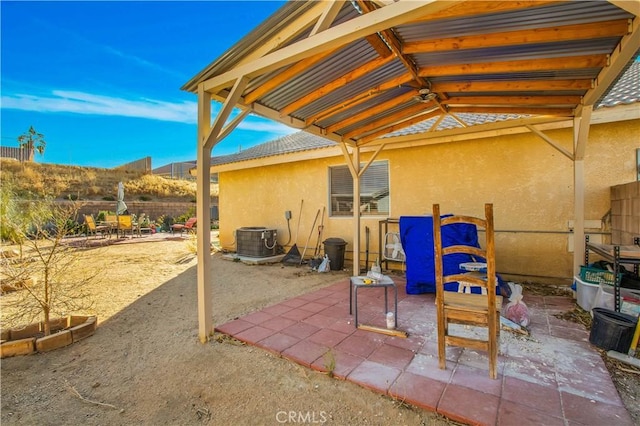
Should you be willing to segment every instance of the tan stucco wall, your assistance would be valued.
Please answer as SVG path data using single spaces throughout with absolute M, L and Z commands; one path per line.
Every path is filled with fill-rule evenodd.
M 443 211 L 479 215 L 485 202 L 494 203 L 498 270 L 504 274 L 569 279 L 572 273 L 571 235 L 568 222 L 573 219 L 573 168 L 570 160 L 546 142 L 533 134 L 517 134 L 468 141 L 398 149 L 384 149 L 375 160 L 388 160 L 390 173 L 391 217 L 430 214 L 433 203 L 440 203 Z M 342 155 L 329 158 L 245 169 L 220 173 L 220 239 L 225 248 L 234 249 L 234 230 L 246 226 L 261 226 L 278 229 L 278 243 L 287 243 L 288 233 L 284 212 L 289 209 L 294 215 L 290 222 L 292 239 L 302 251 L 311 232 L 312 237 L 306 254 L 312 254 L 317 240 L 317 227 L 311 228 L 317 210 L 328 204 L 328 166 L 346 164 Z M 585 220 L 599 220 L 610 210 L 610 187 L 636 180 L 635 150 L 639 147 L 640 119 L 592 126 L 585 156 Z M 351 259 L 353 226 L 351 218 L 329 218 L 325 216 L 323 237 L 341 237 L 347 241 L 347 259 Z M 371 229 L 370 260 L 375 259 L 378 245 L 378 222 L 382 217 L 366 218 L 362 219 L 361 238 L 361 258 L 364 263 L 365 225 Z M 547 135 L 566 149 L 572 151 L 572 129 L 546 130 Z M 295 240 L 301 199 L 304 201 L 299 232 Z M 366 161 L 370 154 L 364 153 L 361 160 Z

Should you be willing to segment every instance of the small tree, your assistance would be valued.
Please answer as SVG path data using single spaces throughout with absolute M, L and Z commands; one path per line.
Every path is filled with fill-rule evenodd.
M 29 130 L 24 133 L 17 138 L 19 147 L 27 150 L 29 154 L 29 161 L 33 161 L 34 151 L 41 155 L 43 155 L 46 147 L 46 142 L 44 138 L 44 135 L 36 131 L 33 126 L 30 126 Z
M 96 275 L 74 278 L 75 274 L 68 273 L 78 264 L 79 258 L 78 252 L 72 247 L 63 243 L 64 237 L 71 233 L 78 209 L 74 203 L 67 205 L 56 204 L 51 200 L 31 201 L 22 211 L 29 221 L 29 227 L 20 226 L 22 218 L 14 216 L 7 218 L 14 223 L 13 229 L 20 234 L 27 253 L 20 261 L 8 263 L 4 271 L 8 279 L 20 285 L 20 289 L 15 295 L 2 303 L 9 312 L 4 319 L 11 325 L 31 323 L 39 317 L 43 320 L 45 336 L 50 334 L 49 320 L 53 315 L 62 316 L 75 311 L 89 309 L 92 305 L 88 294 L 85 290 L 86 286 Z
M 14 244 L 18 245 L 20 253 L 20 260 L 22 257 L 22 249 L 24 241 L 26 227 L 25 226 L 26 216 L 16 201 L 16 196 L 11 182 L 3 181 L 0 187 L 0 239 L 3 241 L 8 241 Z

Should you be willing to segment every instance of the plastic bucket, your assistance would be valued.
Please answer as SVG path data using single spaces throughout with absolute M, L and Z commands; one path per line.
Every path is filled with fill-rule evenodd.
M 622 353 L 627 353 L 630 347 L 633 337 L 637 321 L 633 316 L 617 312 L 604 308 L 597 307 L 592 309 L 593 315 L 593 319 L 589 338 L 589 342 L 605 350 L 613 350 Z
M 347 244 L 347 242 L 340 238 L 329 238 L 323 241 L 325 254 L 327 255 L 330 261 L 330 270 L 342 270 L 344 263 L 345 247 Z

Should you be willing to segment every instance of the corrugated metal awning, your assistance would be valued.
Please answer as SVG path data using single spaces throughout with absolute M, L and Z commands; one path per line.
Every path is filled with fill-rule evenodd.
M 453 125 L 470 128 L 499 121 L 532 117 L 560 120 L 574 117 L 581 107 L 595 105 L 638 53 L 640 38 L 637 12 L 622 2 L 592 1 L 458 1 L 391 2 L 356 0 L 344 3 L 326 29 L 309 36 L 333 2 L 289 2 L 186 84 L 182 89 L 197 93 L 199 83 L 216 99 L 224 101 L 237 78 L 248 77 L 249 81 L 236 104 L 239 108 L 333 140 L 353 145 L 374 144 L 390 134 L 398 135 L 424 121 L 434 124 L 440 118 L 439 129 Z M 372 16 L 390 24 L 378 26 Z M 363 33 L 351 38 L 348 31 Z

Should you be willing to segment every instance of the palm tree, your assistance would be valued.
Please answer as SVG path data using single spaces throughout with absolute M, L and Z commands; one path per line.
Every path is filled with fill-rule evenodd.
M 38 154 L 43 155 L 46 147 L 46 142 L 43 134 L 39 133 L 35 130 L 33 126 L 30 126 L 29 130 L 23 134 L 18 137 L 19 147 L 27 150 L 28 154 L 28 161 L 33 161 L 34 152 L 38 152 Z

